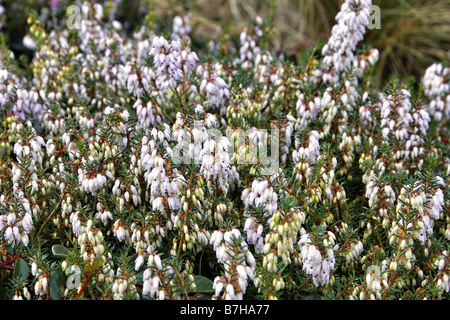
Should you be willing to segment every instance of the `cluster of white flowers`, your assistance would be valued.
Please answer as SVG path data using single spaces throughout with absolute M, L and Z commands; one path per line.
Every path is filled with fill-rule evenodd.
M 387 184 L 381 182 L 374 177 L 366 185 L 366 190 L 365 197 L 369 199 L 368 202 L 370 208 L 378 208 L 379 212 L 381 216 L 387 216 L 388 212 L 388 208 L 395 203 L 396 196 L 391 186 Z
M 0 231 L 4 231 L 4 238 L 13 247 L 17 244 L 21 243 L 26 247 L 29 243 L 29 237 L 28 235 L 33 227 L 33 217 L 29 201 L 25 198 L 19 198 L 16 205 L 8 201 L 3 193 L 0 197 L 0 203 L 3 208 L 0 211 Z
M 347 262 L 349 263 L 354 260 L 358 259 L 359 255 L 360 256 L 364 249 L 363 243 L 354 239 L 353 238 L 345 248 L 343 254 Z
M 38 93 L 34 87 L 30 90 L 22 89 L 19 88 L 16 92 L 13 98 L 14 104 L 12 110 L 12 114 L 19 116 L 20 119 L 25 120 L 26 114 L 32 113 L 38 115 L 45 109 L 44 100 L 45 102 L 45 94 L 43 90 L 41 90 Z
M 289 265 L 292 261 L 291 256 L 295 253 L 294 249 L 294 245 L 297 241 L 297 237 L 303 223 L 305 222 L 306 216 L 304 212 L 293 208 L 287 212 L 279 210 L 272 216 L 270 223 L 270 230 L 265 237 L 264 242 L 263 252 L 265 255 L 263 259 L 263 266 L 269 271 L 278 272 L 278 258 L 281 258 L 281 260 L 285 266 Z
M 333 156 L 329 154 L 320 154 L 317 161 L 323 163 L 323 165 L 320 169 L 319 173 L 321 176 L 321 184 L 324 188 L 323 187 L 323 192 L 327 197 L 331 201 L 334 203 L 338 202 L 342 203 L 346 203 L 346 194 L 345 190 L 338 181 L 335 176 L 335 171 L 337 167 L 337 159 Z M 323 193 L 317 190 L 317 197 Z
M 173 155 L 172 157 L 177 164 L 182 163 L 186 164 L 195 163 L 201 163 L 201 159 L 198 158 L 205 142 L 209 139 L 208 129 L 212 128 L 212 126 L 216 124 L 216 117 L 208 113 L 204 115 L 204 119 L 199 118 L 191 122 L 189 118 L 183 112 L 177 112 L 176 119 L 172 129 L 172 138 L 176 141 L 176 145 L 173 150 Z M 202 113 L 203 108 L 200 104 L 195 106 L 196 113 Z
M 356 77 L 352 75 L 346 79 L 341 87 L 331 86 L 327 87 L 323 94 L 321 102 L 322 107 L 319 112 L 318 119 L 324 124 L 320 131 L 320 138 L 322 139 L 335 136 L 338 131 L 339 135 L 339 148 L 342 152 L 342 156 L 345 166 L 338 172 L 342 175 L 346 173 L 353 162 L 356 147 L 361 143 L 361 137 L 356 127 L 350 125 L 350 115 L 353 113 L 360 98 L 360 94 L 358 90 L 358 82 Z M 332 130 L 336 127 L 336 131 Z
M 81 187 L 85 192 L 89 192 L 94 195 L 96 191 L 102 189 L 106 184 L 107 180 L 105 176 L 100 173 L 92 174 L 93 173 L 88 173 L 81 168 L 78 170 L 79 178 L 79 183 Z M 84 163 L 85 165 L 86 161 L 83 157 L 83 165 Z
M 320 152 L 320 148 L 319 139 L 320 139 L 319 132 L 315 130 L 311 130 L 308 134 L 301 139 L 296 137 L 295 142 L 295 148 L 292 153 L 292 158 L 295 164 L 294 172 L 297 180 L 301 182 L 305 181 L 309 178 L 312 173 L 312 165 L 315 164 Z
M 246 219 L 244 228 L 244 232 L 246 232 L 247 236 L 247 240 L 248 244 L 254 245 L 255 251 L 258 252 L 263 253 L 264 238 L 263 234 L 264 230 L 264 225 L 258 221 L 255 217 L 250 217 Z
M 47 291 L 48 287 L 48 280 L 46 276 L 42 274 L 38 277 L 36 275 L 37 279 L 37 280 L 35 284 L 34 291 L 37 296 L 42 295 Z
M 386 272 L 386 264 L 384 259 L 382 268 L 373 265 L 367 268 L 365 280 L 365 284 L 360 286 L 355 287 L 350 297 L 351 300 L 364 300 L 368 298 L 371 300 L 382 300 L 383 298 L 381 293 L 383 289 L 389 289 L 388 276 L 388 272 Z
M 302 234 L 299 241 L 301 265 L 303 265 L 302 270 L 308 275 L 312 276 L 313 281 L 316 286 L 322 286 L 328 284 L 330 281 L 330 275 L 334 268 L 335 264 L 334 250 L 333 248 L 335 241 L 335 237 L 333 233 L 328 231 L 327 237 L 323 239 L 323 243 L 315 243 L 311 235 L 302 230 Z
M 39 162 L 37 163 L 42 164 L 42 156 L 41 154 L 42 146 L 45 146 L 45 143 L 42 137 L 36 135 L 35 129 L 31 128 L 32 132 L 31 131 L 31 136 L 27 141 L 23 141 L 23 139 L 18 139 L 14 146 L 14 152 L 18 158 L 18 162 L 23 162 L 23 160 L 26 156 L 30 156 L 33 160 Z
M 212 184 L 212 180 L 216 182 L 216 187 L 223 190 L 226 195 L 231 183 L 235 181 L 239 181 L 239 175 L 236 170 L 235 166 L 231 166 L 229 151 L 231 144 L 229 140 L 226 136 L 222 136 L 220 133 L 216 133 L 208 140 L 204 143 L 203 148 L 200 152 L 199 157 L 201 160 L 201 167 L 200 169 L 207 183 L 210 193 L 213 193 Z
M 218 262 L 223 264 L 225 269 L 224 275 L 216 277 L 213 282 L 213 286 L 215 293 L 213 299 L 234 300 L 242 300 L 248 284 L 249 279 L 254 281 L 254 275 L 255 259 L 252 253 L 248 249 L 247 243 L 242 239 L 240 231 L 232 227 L 230 230 L 217 230 L 213 232 L 210 239 L 210 243 L 215 251 Z
M 80 256 L 82 256 L 84 261 L 88 261 L 92 262 L 96 258 L 104 259 L 105 258 L 103 254 L 105 252 L 104 239 L 102 232 L 98 229 L 93 226 L 93 221 L 89 219 L 83 229 L 83 232 L 78 234 L 77 242 L 80 247 Z
M 152 34 L 146 34 L 144 28 L 134 35 L 138 43 L 130 43 L 124 48 L 122 44 L 120 47 L 127 50 L 134 48 L 129 55 L 123 55 L 129 59 L 126 63 L 117 65 L 112 67 L 112 72 L 117 73 L 118 85 L 121 85 L 124 78 L 128 91 L 138 98 L 134 106 L 138 112 L 139 121 L 146 129 L 150 124 L 161 123 L 161 107 L 171 95 L 171 90 L 176 89 L 179 83 L 188 79 L 193 72 L 199 59 L 196 53 L 190 50 L 189 45 L 189 35 L 190 29 L 188 16 L 183 17 L 176 17 L 174 20 L 174 29 L 171 35 L 171 40 Z M 145 63 L 147 57 L 151 57 L 153 64 L 150 66 Z M 193 85 L 188 88 L 190 92 L 196 93 L 197 89 Z M 146 93 L 150 95 L 150 99 L 144 101 L 142 94 Z
M 252 183 L 251 187 L 249 187 L 243 190 L 241 198 L 244 202 L 246 210 L 253 205 L 257 207 L 262 206 L 266 211 L 265 215 L 270 217 L 272 215 L 277 211 L 278 205 L 278 195 L 268 179 L 264 179 L 256 178 Z
M 367 272 L 366 277 L 366 285 L 368 289 L 375 293 L 377 299 L 381 299 L 382 298 L 380 292 L 382 290 L 382 286 L 387 289 L 389 288 L 388 281 L 388 272 L 381 272 L 383 273 L 379 274 L 376 272 Z M 373 300 L 373 292 L 371 295 L 371 299 Z
M 335 171 L 338 165 L 336 157 L 329 153 L 321 153 L 319 144 L 320 134 L 315 130 L 308 132 L 303 132 L 303 135 L 297 136 L 295 148 L 292 153 L 292 158 L 295 164 L 293 172 L 297 181 L 301 183 L 306 187 L 307 195 L 306 203 L 318 203 L 319 201 L 328 199 L 330 202 L 335 203 L 338 201 L 345 204 L 346 199 L 346 195 L 345 191 L 336 178 Z
M 442 290 L 446 292 L 450 292 L 449 274 L 449 270 L 448 266 L 449 260 L 449 252 L 446 250 L 444 250 L 441 257 L 435 260 L 434 264 L 435 266 L 439 271 L 439 273 L 437 277 L 436 285 Z
M 415 230 L 411 233 L 420 241 L 421 245 L 429 245 L 429 238 L 433 231 L 434 221 L 440 219 L 444 204 L 444 194 L 439 186 L 445 185 L 441 177 L 435 177 L 437 185 L 433 187 L 427 187 L 422 181 L 418 181 L 412 186 L 408 185 L 402 188 L 401 193 L 398 198 L 397 206 L 396 208 L 399 225 L 404 225 L 404 219 L 400 217 L 406 213 L 409 207 L 413 210 L 417 210 L 417 215 L 418 219 L 408 223 L 408 228 L 414 226 Z M 393 229 L 396 231 L 399 227 Z M 392 229 L 391 233 L 395 233 Z
M 139 295 L 136 288 L 135 283 L 136 279 L 134 275 L 124 275 L 122 269 L 118 267 L 116 274 L 116 279 L 113 284 L 111 289 L 113 294 L 113 300 L 122 300 L 124 297 L 124 295 L 128 295 L 137 299 L 139 299 Z
M 244 69 L 247 69 L 253 66 L 253 62 L 258 55 L 262 52 L 258 46 L 258 41 L 263 35 L 263 31 L 261 30 L 262 20 L 258 15 L 255 19 L 254 24 L 252 30 L 243 30 L 240 35 L 240 48 L 239 50 L 241 67 Z
M 296 149 L 292 152 L 292 156 L 293 160 L 297 163 L 302 162 L 311 165 L 315 164 L 320 151 L 319 138 L 320 140 L 319 132 L 315 130 L 310 131 L 306 141 L 301 141 L 298 139 L 295 140 L 295 147 Z
M 120 241 L 125 241 L 125 243 L 129 244 L 131 243 L 131 239 L 129 227 L 126 225 L 122 219 L 119 219 L 114 222 L 113 229 L 114 236 Z
M 271 135 L 271 140 L 278 138 L 279 142 L 280 162 L 285 163 L 290 155 L 290 148 L 293 138 L 292 140 L 294 134 L 295 126 L 296 121 L 294 117 L 288 115 L 285 120 L 281 121 L 274 121 L 274 126 L 279 131 L 273 131 Z
M 336 16 L 337 23 L 332 28 L 330 37 L 322 49 L 323 60 L 323 66 L 317 70 L 315 77 L 320 77 L 324 83 L 334 83 L 338 82 L 340 73 L 348 71 L 352 67 L 355 60 L 354 52 L 358 43 L 363 39 L 366 28 L 369 22 L 371 0 L 346 0 L 342 5 L 340 10 Z
M 31 265 L 31 273 L 36 279 L 36 281 L 34 285 L 34 293 L 39 296 L 42 296 L 46 291 L 47 293 L 48 285 L 48 275 L 43 271 L 39 265 L 38 267 L 38 263 L 35 259 Z
M 379 53 L 378 49 L 374 48 L 370 48 L 364 53 L 353 61 L 353 67 L 354 73 L 358 78 L 362 78 L 364 74 L 368 71 L 371 66 L 374 66 L 379 59 Z
M 112 193 L 119 198 L 119 206 L 120 210 L 123 210 L 126 201 L 127 203 L 132 202 L 136 206 L 141 203 L 141 199 L 138 192 L 137 188 L 131 183 L 127 184 L 126 182 L 121 182 L 120 179 L 116 179 L 114 185 L 112 189 Z
M 304 128 L 308 126 L 309 121 L 316 119 L 322 106 L 322 98 L 315 96 L 307 97 L 304 93 L 300 93 L 299 97 L 296 104 L 297 119 L 296 124 L 296 128 Z
M 219 71 L 217 67 L 211 68 L 207 65 L 200 64 L 196 69 L 196 74 L 201 78 L 201 82 L 199 87 L 198 92 L 205 97 L 204 106 L 212 107 L 215 109 L 219 109 L 222 114 L 226 113 L 226 104 L 229 99 L 231 94 L 227 84 L 223 78 L 219 76 Z
M 326 45 L 322 48 L 323 60 L 323 67 L 319 69 L 315 76 L 321 77 L 324 83 L 338 83 L 340 73 L 348 71 L 352 67 L 355 60 L 354 52 L 358 43 L 362 40 L 367 26 L 369 22 L 371 0 L 346 0 L 342 5 L 340 10 L 336 16 L 337 24 L 333 26 L 331 35 Z
M 70 213 L 69 220 L 70 223 L 72 227 L 72 231 L 75 236 L 77 236 L 85 232 L 86 231 L 85 222 L 79 210 Z
M 370 98 L 369 100 L 369 96 L 368 92 L 365 92 L 362 97 L 362 102 L 365 104 L 362 104 L 359 108 L 359 115 L 361 120 L 361 124 L 366 125 L 367 125 L 374 122 L 374 118 L 372 112 L 373 109 L 377 108 L 376 103 L 374 103 Z
M 413 234 L 410 230 L 414 228 L 414 224 L 410 222 L 406 223 L 403 219 L 398 222 L 394 221 L 390 230 L 389 231 L 389 242 L 392 246 L 395 242 L 401 251 L 402 253 L 391 259 L 389 266 L 390 270 L 396 271 L 399 267 L 403 266 L 407 270 L 411 270 L 416 259 L 416 255 L 414 254 L 412 250 L 414 239 Z
M 161 283 L 161 277 L 164 273 L 171 274 L 174 272 L 170 266 L 163 266 L 160 256 L 154 252 L 153 246 L 149 246 L 146 250 L 141 250 L 135 262 L 135 270 L 138 271 L 143 266 L 145 262 L 145 258 L 147 258 L 146 264 L 147 268 L 144 270 L 143 277 L 143 282 L 142 295 L 149 295 L 153 298 L 161 300 L 165 300 L 165 294 L 164 290 L 160 289 Z
M 193 52 L 186 48 L 184 48 L 180 41 L 174 40 L 170 41 L 161 36 L 159 37 L 155 37 L 149 55 L 153 57 L 153 65 L 155 85 L 162 94 L 167 92 L 168 88 L 174 88 L 178 82 L 182 81 L 184 76 L 189 76 L 194 71 L 198 58 L 195 52 Z
M 12 95 L 13 95 L 15 87 L 15 83 L 17 83 L 20 81 L 18 77 L 13 73 L 8 72 L 8 71 L 4 66 L 0 66 L 0 87 L 1 91 L 0 98 L 0 106 L 3 108 L 9 100 Z
M 387 139 L 392 134 L 397 140 L 406 140 L 408 136 L 408 129 L 413 121 L 414 120 L 410 112 L 412 107 L 410 99 L 409 99 L 411 95 L 409 91 L 403 89 L 391 95 L 390 95 L 383 100 L 380 111 L 381 115 L 381 124 L 382 128 L 381 130 L 383 137 Z
M 31 300 L 31 294 L 26 285 L 23 285 L 22 294 L 19 289 L 17 290 L 16 291 L 12 299 L 13 300 L 23 300 L 23 296 L 24 297 L 28 300 Z
M 375 173 L 380 176 L 393 170 L 395 172 L 420 170 L 423 165 L 423 160 L 417 161 L 412 161 L 424 154 L 424 150 L 423 146 L 425 137 L 429 126 L 430 117 L 427 111 L 421 106 L 413 106 L 410 100 L 411 94 L 405 89 L 399 89 L 386 97 L 381 92 L 378 97 L 380 101 L 371 105 L 367 104 L 360 112 L 365 115 L 369 109 L 366 108 L 374 109 L 380 112 L 381 140 L 377 140 L 369 137 L 368 141 L 371 149 L 370 156 L 367 157 L 375 160 Z M 365 117 L 365 121 L 373 121 L 376 119 L 371 116 Z M 366 172 L 365 182 L 374 174 Z M 382 149 L 389 150 L 389 153 L 384 152 L 380 152 Z
M 12 246 L 21 243 L 26 247 L 29 243 L 29 234 L 33 227 L 33 215 L 37 214 L 39 210 L 39 206 L 36 202 L 34 196 L 30 196 L 27 190 L 30 186 L 36 193 L 42 184 L 45 188 L 48 181 L 39 181 L 36 171 L 38 167 L 42 164 L 42 146 L 45 146 L 45 141 L 37 135 L 33 127 L 29 132 L 21 135 L 15 144 L 13 150 L 17 160 L 17 164 L 13 164 L 11 168 L 12 184 L 12 195 L 4 193 L 0 196 L 0 203 L 2 207 L 0 211 L 0 231 L 4 231 L 4 237 Z M 28 121 L 26 127 L 31 126 Z
M 423 83 L 426 95 L 431 101 L 427 104 L 428 110 L 431 115 L 437 121 L 450 118 L 450 68 L 445 68 L 441 63 L 434 63 L 426 69 L 423 79 Z
M 190 34 L 192 30 L 190 26 L 190 18 L 189 14 L 184 16 L 178 16 L 174 17 L 173 22 L 171 37 L 172 40 L 186 41 L 190 42 L 190 39 L 189 34 Z
M 262 84 L 264 85 L 264 91 L 269 92 L 273 89 L 272 85 L 276 83 L 279 79 L 279 72 L 282 72 L 282 66 L 275 60 L 270 52 L 266 51 L 262 51 L 257 54 L 253 61 L 254 65 L 253 69 L 255 74 L 255 78 Z
M 142 140 L 142 146 L 140 154 L 140 165 L 144 170 L 144 177 L 149 187 L 149 194 L 153 210 L 157 210 L 164 214 L 166 210 L 165 207 L 166 202 L 170 210 L 177 210 L 181 208 L 181 204 L 180 200 L 177 196 L 179 189 L 178 185 L 185 179 L 175 170 L 167 170 L 165 166 L 168 160 L 164 156 L 164 149 L 159 149 L 157 145 L 158 143 L 166 144 L 170 137 L 170 128 L 163 126 L 164 130 L 152 129 L 152 136 L 144 136 Z M 165 151 L 171 152 L 167 147 Z
M 98 202 L 96 208 L 97 209 L 96 218 L 101 220 L 105 226 L 107 224 L 109 220 L 113 220 L 113 217 L 111 211 L 100 202 Z M 71 212 L 72 208 L 71 204 L 67 204 L 67 201 L 66 203 L 64 198 L 63 200 L 62 207 L 63 208 L 63 212 Z
M 139 127 L 143 129 L 149 128 L 151 126 L 162 122 L 161 114 L 161 110 L 159 106 L 152 103 L 152 101 L 149 101 L 145 104 L 142 99 L 137 99 L 133 106 L 136 110 L 137 118 L 138 116 Z
M 140 252 L 141 249 L 151 247 L 150 239 L 153 238 L 156 232 L 160 233 L 161 226 L 153 229 L 146 224 L 142 224 L 138 222 L 134 222 L 131 226 L 132 233 L 131 237 L 131 241 L 135 248 L 136 252 Z M 160 239 L 157 239 L 156 242 L 158 243 Z M 161 232 L 163 234 L 165 233 Z
M 403 89 L 388 97 L 383 102 L 381 112 L 381 121 L 383 137 L 388 138 L 392 134 L 397 140 L 406 141 L 404 145 L 404 150 L 400 150 L 395 154 L 395 158 L 407 157 L 409 156 L 414 159 L 419 153 L 420 146 L 423 142 L 423 138 L 426 134 L 430 118 L 428 113 L 423 107 L 417 107 L 413 109 L 410 101 L 411 93 L 408 91 Z

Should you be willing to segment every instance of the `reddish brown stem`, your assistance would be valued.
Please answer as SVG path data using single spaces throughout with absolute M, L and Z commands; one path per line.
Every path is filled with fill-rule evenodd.
M 89 281 L 92 274 L 90 273 L 86 275 L 88 276 L 87 277 L 80 290 L 78 294 L 77 293 L 77 298 L 79 298 L 86 287 Z
M 10 270 L 14 270 L 14 266 L 12 266 L 8 265 L 17 259 L 21 257 L 18 256 L 15 256 L 13 257 L 7 261 L 3 263 L 0 264 L 0 268 L 2 268 Z

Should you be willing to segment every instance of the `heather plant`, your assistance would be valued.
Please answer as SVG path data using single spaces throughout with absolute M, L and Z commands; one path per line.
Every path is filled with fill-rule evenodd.
M 338 15 L 328 42 L 312 46 L 307 64 L 297 65 L 270 47 L 271 21 L 255 17 L 235 41 L 225 35 L 210 41 L 207 48 L 195 51 L 190 34 L 189 16 L 174 16 L 173 25 L 161 33 L 151 13 L 134 33 L 128 35 L 107 5 L 85 0 L 59 23 L 45 24 L 34 13 L 28 20 L 29 29 L 24 42 L 34 55 L 24 72 L 7 46 L 1 48 L 0 89 L 0 109 L 3 125 L 0 129 L 0 293 L 2 298 L 35 300 L 82 299 L 229 299 L 449 299 L 449 254 L 450 228 L 449 67 L 439 62 L 429 67 L 422 78 L 405 84 L 393 78 L 381 91 L 374 85 L 379 50 L 360 46 L 369 23 L 371 0 L 345 0 Z M 77 22 L 69 28 L 63 24 L 70 18 Z

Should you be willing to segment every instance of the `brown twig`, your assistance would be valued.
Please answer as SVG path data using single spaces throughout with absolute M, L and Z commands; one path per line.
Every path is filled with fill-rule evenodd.
M 92 274 L 88 272 L 87 277 L 80 290 L 77 295 L 77 299 L 79 298 L 86 287 L 90 279 Z
M 2 268 L 10 270 L 14 270 L 15 267 L 14 266 L 10 266 L 9 264 L 19 258 L 20 258 L 19 256 L 15 256 L 13 257 L 7 261 L 3 263 L 0 264 L 0 268 Z
M 44 227 L 56 211 L 59 207 L 62 201 L 62 198 L 61 198 L 53 210 L 44 222 L 39 230 L 36 235 L 35 238 L 39 238 L 40 235 Z

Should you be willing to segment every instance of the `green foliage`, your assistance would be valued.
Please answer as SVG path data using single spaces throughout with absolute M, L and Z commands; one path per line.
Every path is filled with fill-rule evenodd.
M 150 12 L 122 27 L 113 19 L 131 19 L 136 12 L 114 11 L 113 1 L 105 1 L 102 6 L 86 0 L 82 13 L 83 28 L 66 31 L 64 6 L 44 20 L 42 9 L 29 14 L 27 35 L 35 47 L 29 49 L 29 60 L 10 55 L 15 46 L 2 35 L 0 92 L 0 298 L 5 299 L 265 299 L 327 300 L 355 299 L 449 299 L 450 167 L 448 96 L 449 70 L 444 63 L 423 80 L 414 75 L 404 83 L 392 69 L 392 80 L 379 87 L 374 81 L 379 77 L 377 46 L 358 45 L 353 54 L 349 67 L 339 69 L 342 56 L 328 55 L 324 41 L 309 46 L 298 61 L 273 47 L 277 2 L 270 2 L 268 20 L 255 17 L 243 29 L 241 38 L 224 32 L 208 45 L 183 29 L 188 27 L 187 16 L 178 16 L 181 26 L 155 13 L 162 8 L 155 1 Z

